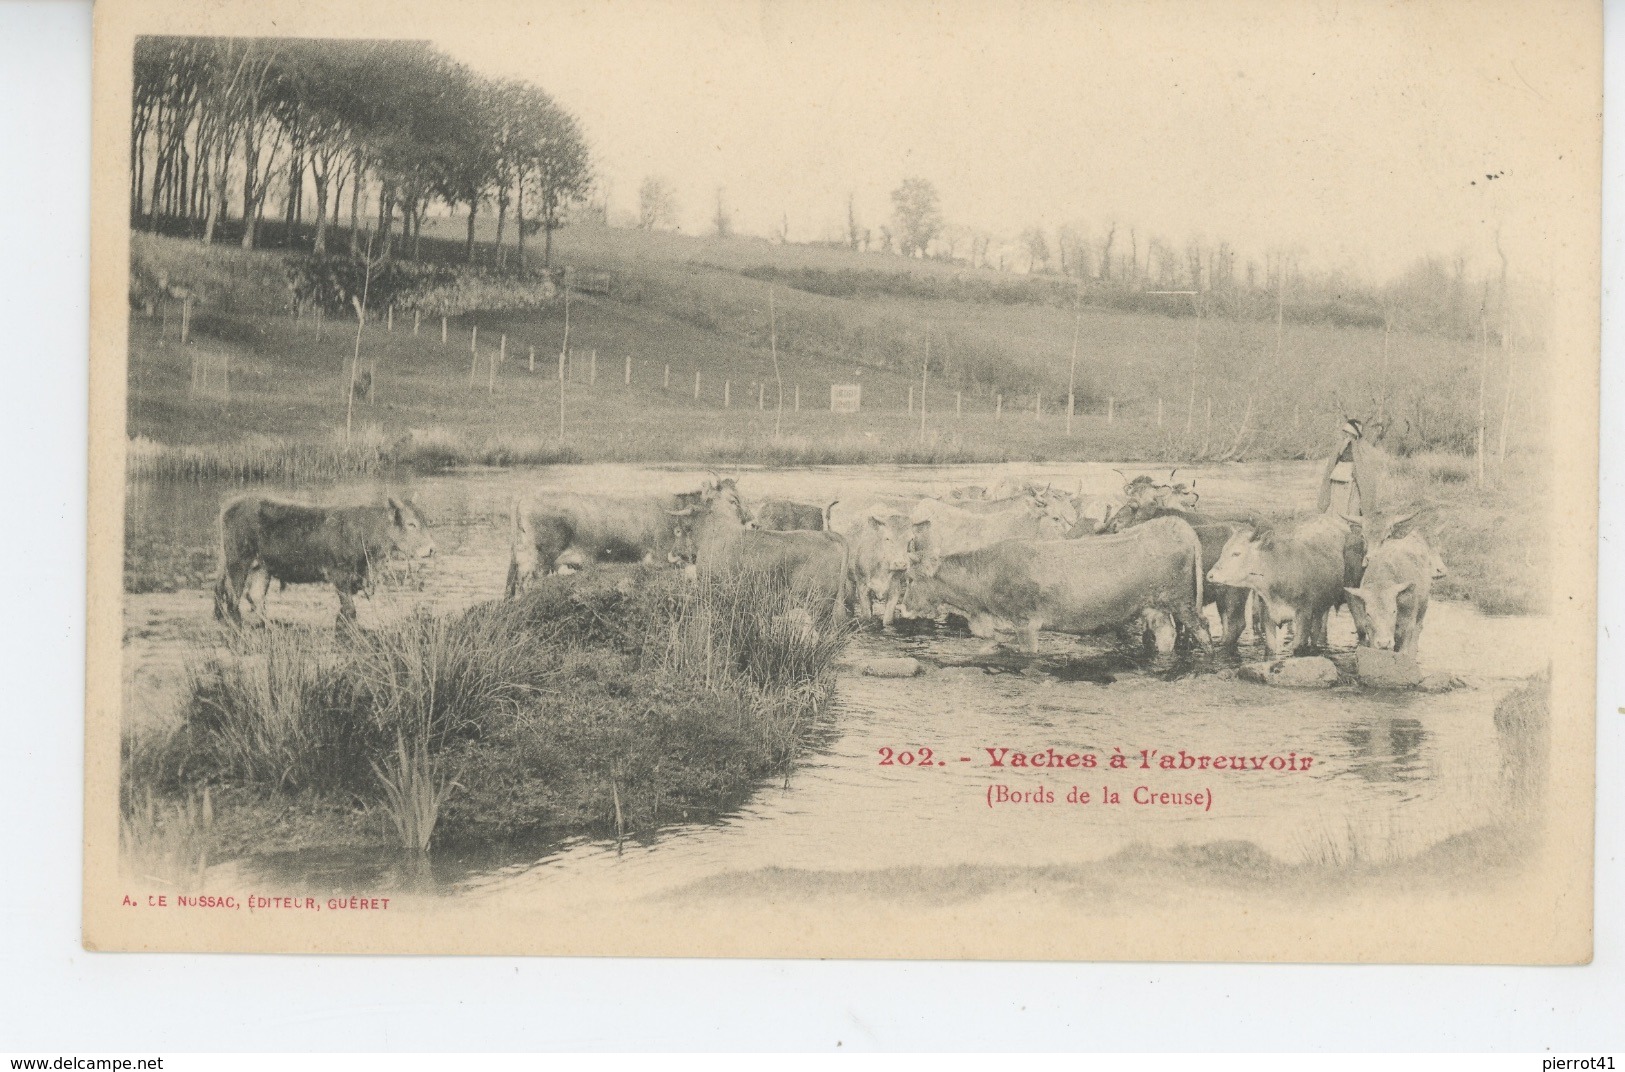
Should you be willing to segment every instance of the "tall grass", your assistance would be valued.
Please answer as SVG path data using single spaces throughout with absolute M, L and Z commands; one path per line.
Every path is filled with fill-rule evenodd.
M 596 829 L 612 822 L 618 804 L 624 828 L 658 826 L 662 815 L 724 808 L 795 755 L 810 718 L 828 695 L 846 631 L 809 601 L 768 577 L 749 574 L 694 584 L 673 571 L 638 567 L 550 579 L 520 600 L 489 603 L 446 617 L 421 612 L 371 632 L 344 635 L 279 627 L 233 636 L 228 650 L 192 667 L 180 726 L 125 756 L 127 792 L 175 799 L 203 785 L 251 791 L 299 808 L 299 801 L 358 802 L 388 817 L 391 840 L 415 852 L 442 837 L 505 836 L 541 827 Z
M 210 791 L 207 787 L 175 799 L 161 799 L 149 786 L 137 792 L 126 794 L 121 808 L 119 837 L 122 865 L 132 877 L 185 891 L 200 888 L 207 868 L 213 843 L 214 810 Z
M 127 476 L 136 479 L 180 481 L 228 480 L 297 482 L 303 480 L 362 476 L 397 467 L 429 472 L 465 465 L 498 466 L 568 464 L 581 460 L 575 450 L 534 435 L 470 437 L 437 427 L 391 439 L 375 428 L 358 430 L 347 442 L 338 432 L 325 440 L 259 436 L 221 443 L 171 445 L 136 436 L 127 443 Z
M 425 728 L 414 738 L 409 750 L 403 734 L 397 732 L 395 753 L 383 764 L 372 761 L 373 770 L 384 792 L 387 812 L 402 848 L 419 853 L 427 852 L 437 824 L 441 806 L 458 783 L 444 772 L 444 766 L 433 757 L 428 734 Z

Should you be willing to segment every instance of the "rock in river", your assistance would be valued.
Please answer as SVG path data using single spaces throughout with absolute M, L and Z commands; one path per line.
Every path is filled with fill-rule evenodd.
M 1418 685 L 1424 678 L 1415 655 L 1408 653 L 1396 653 L 1390 650 L 1361 647 L 1356 650 L 1356 675 L 1362 685 L 1377 688 L 1408 688 Z
M 865 660 L 859 664 L 859 670 L 862 675 L 889 678 L 911 678 L 922 672 L 922 667 L 918 660 L 911 657 L 898 657 L 894 658 L 875 658 Z
M 1236 673 L 1240 679 L 1280 687 L 1309 688 L 1324 688 L 1336 685 L 1340 679 L 1337 668 L 1328 658 L 1316 657 L 1289 657 L 1265 663 L 1255 663 L 1244 666 Z

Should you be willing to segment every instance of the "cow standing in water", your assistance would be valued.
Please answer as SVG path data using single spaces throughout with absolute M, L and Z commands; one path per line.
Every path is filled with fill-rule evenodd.
M 1329 611 L 1344 602 L 1347 577 L 1357 568 L 1364 549 L 1344 521 L 1329 515 L 1320 515 L 1273 529 L 1245 525 L 1227 540 L 1215 565 L 1206 573 L 1209 583 L 1250 589 L 1257 594 L 1264 614 L 1266 648 L 1273 655 L 1282 653 L 1281 627 L 1290 621 L 1295 629 L 1291 654 L 1299 654 L 1311 647 L 1326 648 Z
M 244 621 L 240 605 L 247 598 L 252 622 L 263 625 L 265 603 L 270 583 L 333 583 L 340 599 L 339 626 L 355 622 L 354 594 L 370 589 L 372 565 L 394 553 L 410 559 L 431 556 L 435 548 L 423 517 L 412 503 L 390 498 L 385 506 L 315 507 L 247 496 L 229 502 L 220 515 L 222 568 L 215 590 L 214 611 L 217 620 L 238 625 Z
M 1367 537 L 1372 543 L 1359 585 L 1345 590 L 1363 645 L 1415 655 L 1418 650 L 1423 623 L 1429 605 L 1433 580 L 1444 575 L 1444 566 L 1421 532 L 1402 530 L 1414 514 L 1391 520 L 1369 519 L 1371 530 Z
M 1215 518 L 1185 510 L 1173 509 L 1154 502 L 1149 505 L 1131 506 L 1120 511 L 1106 524 L 1106 532 L 1113 533 L 1125 531 L 1159 517 L 1176 517 L 1190 525 L 1197 534 L 1201 546 L 1204 573 L 1216 565 L 1225 546 L 1234 534 L 1247 526 L 1243 522 Z M 1205 602 L 1217 604 L 1222 630 L 1222 647 L 1228 651 L 1234 651 L 1244 630 L 1246 606 L 1250 595 L 1249 589 L 1212 582 L 1211 577 L 1205 588 Z
M 587 568 L 600 563 L 679 562 L 677 526 L 671 515 L 704 504 L 725 510 L 741 524 L 747 524 L 747 516 L 733 479 L 712 478 L 697 491 L 637 499 L 583 494 L 555 494 L 529 506 L 514 502 L 510 520 L 510 561 L 504 594 L 510 599 L 524 591 L 535 578 L 551 572 Z
M 720 499 L 717 489 L 704 491 L 701 502 L 666 512 L 675 525 L 674 557 L 691 564 L 699 575 L 720 575 L 753 572 L 764 575 L 797 595 L 808 597 L 819 607 L 828 609 L 831 621 L 843 621 L 849 598 L 848 541 L 838 533 L 827 531 L 775 531 L 758 529 Z
M 1211 645 L 1202 613 L 1202 548 L 1191 526 L 1176 518 L 1159 518 L 1119 534 L 1081 539 L 1007 540 L 972 551 L 944 555 L 931 549 L 931 522 L 921 525 L 923 548 L 907 572 L 905 600 L 912 611 L 952 609 L 966 615 L 976 636 L 990 636 L 998 621 L 1009 622 L 1024 632 L 1028 650 L 1037 651 L 1039 631 L 1046 629 L 1081 635 L 1140 625 L 1156 632 L 1158 651 L 1165 654 L 1174 647 L 1174 630 L 1164 623 L 1176 623 L 1188 640 L 1205 650 Z
M 883 628 L 892 625 L 903 593 L 905 575 L 917 546 L 916 541 L 919 526 L 908 517 L 888 510 L 881 504 L 877 504 L 870 515 L 852 527 L 846 534 L 850 549 L 849 569 L 854 607 L 860 618 L 872 618 L 876 602 L 881 603 L 881 621 Z

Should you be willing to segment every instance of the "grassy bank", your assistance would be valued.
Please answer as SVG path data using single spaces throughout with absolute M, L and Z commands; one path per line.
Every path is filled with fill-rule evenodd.
M 1395 510 L 1420 509 L 1419 522 L 1432 547 L 1445 561 L 1449 574 L 1434 584 L 1434 598 L 1467 600 L 1490 615 L 1543 613 L 1550 608 L 1551 539 L 1545 466 L 1535 457 L 1518 458 L 1480 487 L 1472 459 L 1446 454 L 1422 454 L 1396 460 L 1392 469 L 1390 495 Z
M 521 600 L 481 605 L 449 618 L 421 615 L 335 644 L 330 633 L 278 628 L 231 637 L 229 650 L 193 666 L 180 724 L 171 731 L 125 741 L 122 769 L 126 857 L 185 878 L 203 857 L 215 860 L 274 850 L 394 845 L 408 850 L 509 838 L 584 833 L 648 836 L 664 824 L 709 816 L 738 805 L 765 777 L 785 772 L 819 718 L 845 634 L 778 619 L 798 598 L 753 575 L 694 587 L 672 572 L 628 569 L 553 579 Z

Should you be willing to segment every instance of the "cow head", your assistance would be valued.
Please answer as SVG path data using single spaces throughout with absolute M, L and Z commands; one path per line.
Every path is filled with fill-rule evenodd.
M 696 565 L 698 554 L 698 543 L 695 533 L 699 523 L 709 511 L 703 504 L 695 503 L 675 509 L 664 509 L 671 527 L 672 540 L 667 556 L 668 565 L 691 566 Z
M 1405 538 L 1414 532 L 1413 522 L 1421 511 L 1414 509 L 1404 513 L 1387 515 L 1374 512 L 1368 516 L 1338 515 L 1362 536 L 1365 550 L 1363 564 L 1369 565 L 1370 556 L 1389 540 Z M 1442 561 L 1438 566 L 1442 570 Z
M 739 494 L 736 481 L 732 478 L 721 478 L 713 476 L 698 490 L 698 499 L 705 509 L 736 520 L 742 527 L 755 528 L 755 522 Z
M 1071 530 L 1078 520 L 1077 506 L 1066 493 L 1045 489 L 1030 489 L 1026 494 L 1026 505 L 1034 517 L 1039 521 L 1040 535 L 1046 537 L 1061 537 Z
M 1345 588 L 1351 613 L 1373 647 L 1390 650 L 1394 648 L 1399 596 L 1414 586 L 1412 581 L 1396 584 L 1369 584 L 1354 588 Z
M 408 558 L 425 558 L 433 554 L 435 549 L 433 540 L 429 533 L 427 523 L 415 506 L 409 500 L 404 501 L 389 497 L 386 508 L 389 512 L 387 532 L 394 551 Z
M 1207 573 L 1207 580 L 1211 583 L 1235 587 L 1261 588 L 1265 584 L 1264 569 L 1264 553 L 1268 534 L 1261 534 L 1255 527 L 1247 526 L 1235 530 L 1224 545 L 1214 565 Z

